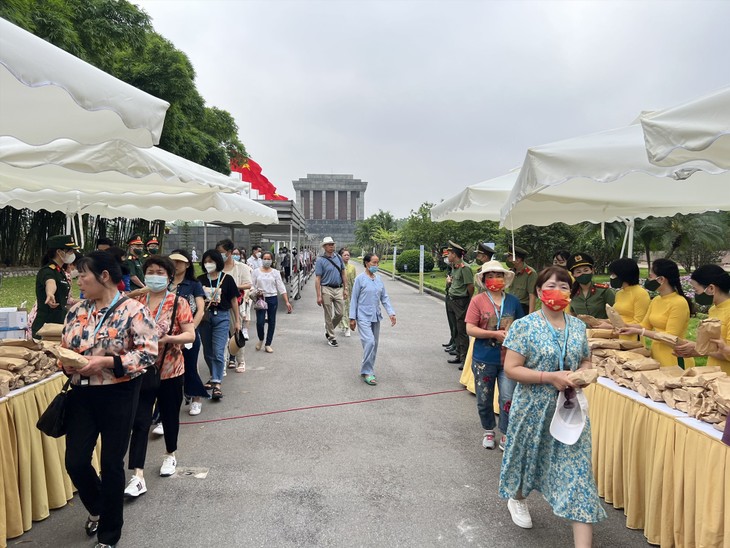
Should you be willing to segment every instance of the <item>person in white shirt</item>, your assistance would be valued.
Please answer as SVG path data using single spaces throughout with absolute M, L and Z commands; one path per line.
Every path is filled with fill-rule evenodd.
M 282 280 L 280 272 L 272 267 L 273 263 L 273 254 L 267 251 L 262 254 L 262 268 L 253 271 L 252 279 L 256 302 L 257 329 L 258 341 L 255 347 L 257 351 L 264 347 L 267 353 L 273 353 L 272 345 L 273 337 L 276 324 L 276 316 L 278 305 L 278 295 L 281 294 L 286 304 L 288 314 L 292 313 L 292 306 L 289 301 L 285 286 Z M 264 333 L 264 326 L 268 322 L 268 331 Z
M 216 244 L 216 249 L 221 255 L 224 260 L 224 267 L 223 271 L 233 279 L 239 290 L 240 294 L 238 302 L 242 328 L 241 329 L 245 339 L 249 339 L 247 329 L 248 319 L 246 301 L 246 293 L 252 286 L 251 269 L 246 263 L 237 262 L 234 258 L 235 245 L 230 239 L 223 239 Z M 237 372 L 245 372 L 245 361 L 244 348 L 240 348 L 237 354 L 229 356 L 228 365 L 229 369 L 236 369 Z M 231 310 L 230 335 L 235 335 L 233 317 L 235 311 Z
M 252 270 L 256 270 L 262 266 L 262 247 L 257 245 L 252 247 L 251 254 L 247 260 L 247 264 L 251 267 Z

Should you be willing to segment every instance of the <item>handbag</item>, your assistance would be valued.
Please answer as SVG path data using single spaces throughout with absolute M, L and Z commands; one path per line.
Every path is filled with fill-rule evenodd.
M 65 435 L 67 430 L 66 417 L 67 400 L 71 382 L 70 376 L 65 383 L 60 393 L 56 395 L 47 408 L 40 417 L 37 422 L 36 426 L 40 431 L 49 436 L 54 438 L 58 438 Z
M 254 309 L 259 310 L 266 310 L 268 309 L 268 305 L 263 294 L 263 292 L 260 292 L 258 297 L 254 304 Z

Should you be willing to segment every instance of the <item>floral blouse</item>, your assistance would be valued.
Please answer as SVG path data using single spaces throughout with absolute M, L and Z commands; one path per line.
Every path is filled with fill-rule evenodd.
M 164 380 L 184 375 L 184 358 L 182 352 L 182 346 L 178 344 L 158 344 L 158 353 L 156 365 L 160 370 L 160 379 Z M 159 339 L 169 332 L 173 306 L 176 294 L 168 292 L 161 304 L 153 310 L 148 310 L 156 324 L 156 335 Z M 181 334 L 183 324 L 193 323 L 193 314 L 186 298 L 177 296 L 178 300 L 175 322 L 171 335 L 175 336 Z M 144 295 L 137 299 L 147 307 L 148 295 Z M 163 364 L 159 363 L 163 353 L 165 354 Z M 167 351 L 164 350 L 167 345 Z
M 121 356 L 125 376 L 115 377 L 113 369 L 105 369 L 88 379 L 91 386 L 107 385 L 128 381 L 143 373 L 146 368 L 154 364 L 157 357 L 158 347 L 154 321 L 146 307 L 135 299 L 125 299 L 105 320 L 104 316 L 109 307 L 97 311 L 93 300 L 82 300 L 72 307 L 66 316 L 62 336 L 61 345 L 80 354 L 90 356 Z M 73 374 L 71 383 L 78 385 L 81 381 L 80 374 Z

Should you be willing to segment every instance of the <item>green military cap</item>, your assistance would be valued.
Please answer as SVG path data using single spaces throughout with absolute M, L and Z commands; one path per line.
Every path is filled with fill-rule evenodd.
M 492 256 L 495 254 L 495 250 L 490 246 L 488 246 L 486 242 L 481 242 L 477 244 L 477 250 L 476 248 L 477 253 L 482 253 L 487 255 Z
M 79 249 L 75 242 L 73 236 L 69 235 L 57 235 L 50 237 L 47 241 L 47 249 L 69 249 L 74 250 Z
M 575 268 L 583 266 L 594 267 L 594 259 L 589 255 L 585 253 L 580 252 L 572 255 L 567 262 L 567 268 L 570 272 Z
M 449 250 L 452 251 L 460 257 L 462 257 L 466 252 L 466 250 L 461 246 L 453 242 L 454 241 L 449 240 L 448 242 L 449 246 Z
M 514 252 L 515 256 L 524 260 L 528 255 L 528 253 L 525 249 L 518 246 L 514 246 Z M 510 248 L 510 251 L 505 255 L 512 255 L 512 251 Z

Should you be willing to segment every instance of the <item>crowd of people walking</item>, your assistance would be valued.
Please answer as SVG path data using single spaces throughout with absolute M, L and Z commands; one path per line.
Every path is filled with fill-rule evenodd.
M 255 314 L 255 350 L 272 355 L 280 300 L 292 312 L 286 281 L 296 271 L 314 272 L 316 302 L 323 310 L 326 345 L 336 349 L 338 332 L 359 334 L 363 351 L 358 375 L 366 385 L 377 386 L 376 363 L 383 309 L 394 327 L 397 317 L 379 272 L 380 257 L 369 253 L 362 256 L 363 271 L 358 275 L 348 248 L 335 251 L 336 241 L 326 236 L 316 259 L 308 268 L 303 250 L 286 273 L 273 252 L 255 245 L 250 256 L 226 238 L 202 253 L 197 277 L 192 255 L 180 248 L 163 257 L 156 239 L 130 238 L 126 253 L 108 241 L 100 241 L 98 250 L 81 257 L 70 235 L 49 238 L 48 253 L 36 280 L 37 310 L 32 329 L 34 335 L 47 323 L 64 323 L 62 345 L 87 357 L 89 364 L 81 369 L 65 368 L 73 386 L 69 397 L 66 466 L 89 515 L 84 527 L 88 535 L 98 537 L 98 547 L 114 546 L 121 536 L 123 497 L 135 498 L 148 491 L 144 477 L 149 431 L 156 415 L 166 448 L 158 473 L 167 478 L 176 472 L 181 403 L 190 402 L 189 415 L 200 415 L 204 400 L 222 400 L 226 370 L 246 371 L 245 350 L 251 319 Z M 635 340 L 652 339 L 651 354 L 663 366 L 693 367 L 698 353 L 692 341 L 673 347 L 663 344 L 662 334 L 685 338 L 694 305 L 709 306 L 709 315 L 722 321 L 722 339 L 708 362 L 730 373 L 730 275 L 717 265 L 704 265 L 690 275 L 694 298 L 685 296 L 676 263 L 666 259 L 654 260 L 642 288 L 639 267 L 633 259 L 620 259 L 608 264 L 609 283 L 595 281 L 595 260 L 587 253 L 555 252 L 553 265 L 538 271 L 525 263 L 529 252 L 516 246 L 504 256 L 506 268 L 487 242 L 476 246 L 477 272 L 466 261 L 466 249 L 449 241 L 446 307 L 451 340 L 445 346 L 452 362 L 474 377 L 477 414 L 483 430 L 481 446 L 503 451 L 499 491 L 516 526 L 533 527 L 526 499 L 533 489 L 542 493 L 557 515 L 572 522 L 575 546 L 591 546 L 592 524 L 605 518 L 591 471 L 591 431 L 584 397 L 568 374 L 591 365 L 584 322 L 575 316 L 589 315 L 609 329 L 605 305 L 613 306 L 625 322 L 619 336 Z M 581 430 L 561 434 L 560 420 L 567 413 L 579 413 Z M 90 464 L 97 437 L 102 439 L 100 476 Z M 204 384 L 197 369 L 201 349 L 210 379 Z M 72 270 L 81 291 L 80 299 L 71 297 Z M 126 486 L 122 460 L 127 453 L 131 476 Z M 498 391 L 498 419 L 493 402 Z M 277 258 L 295 256 L 288 250 Z

